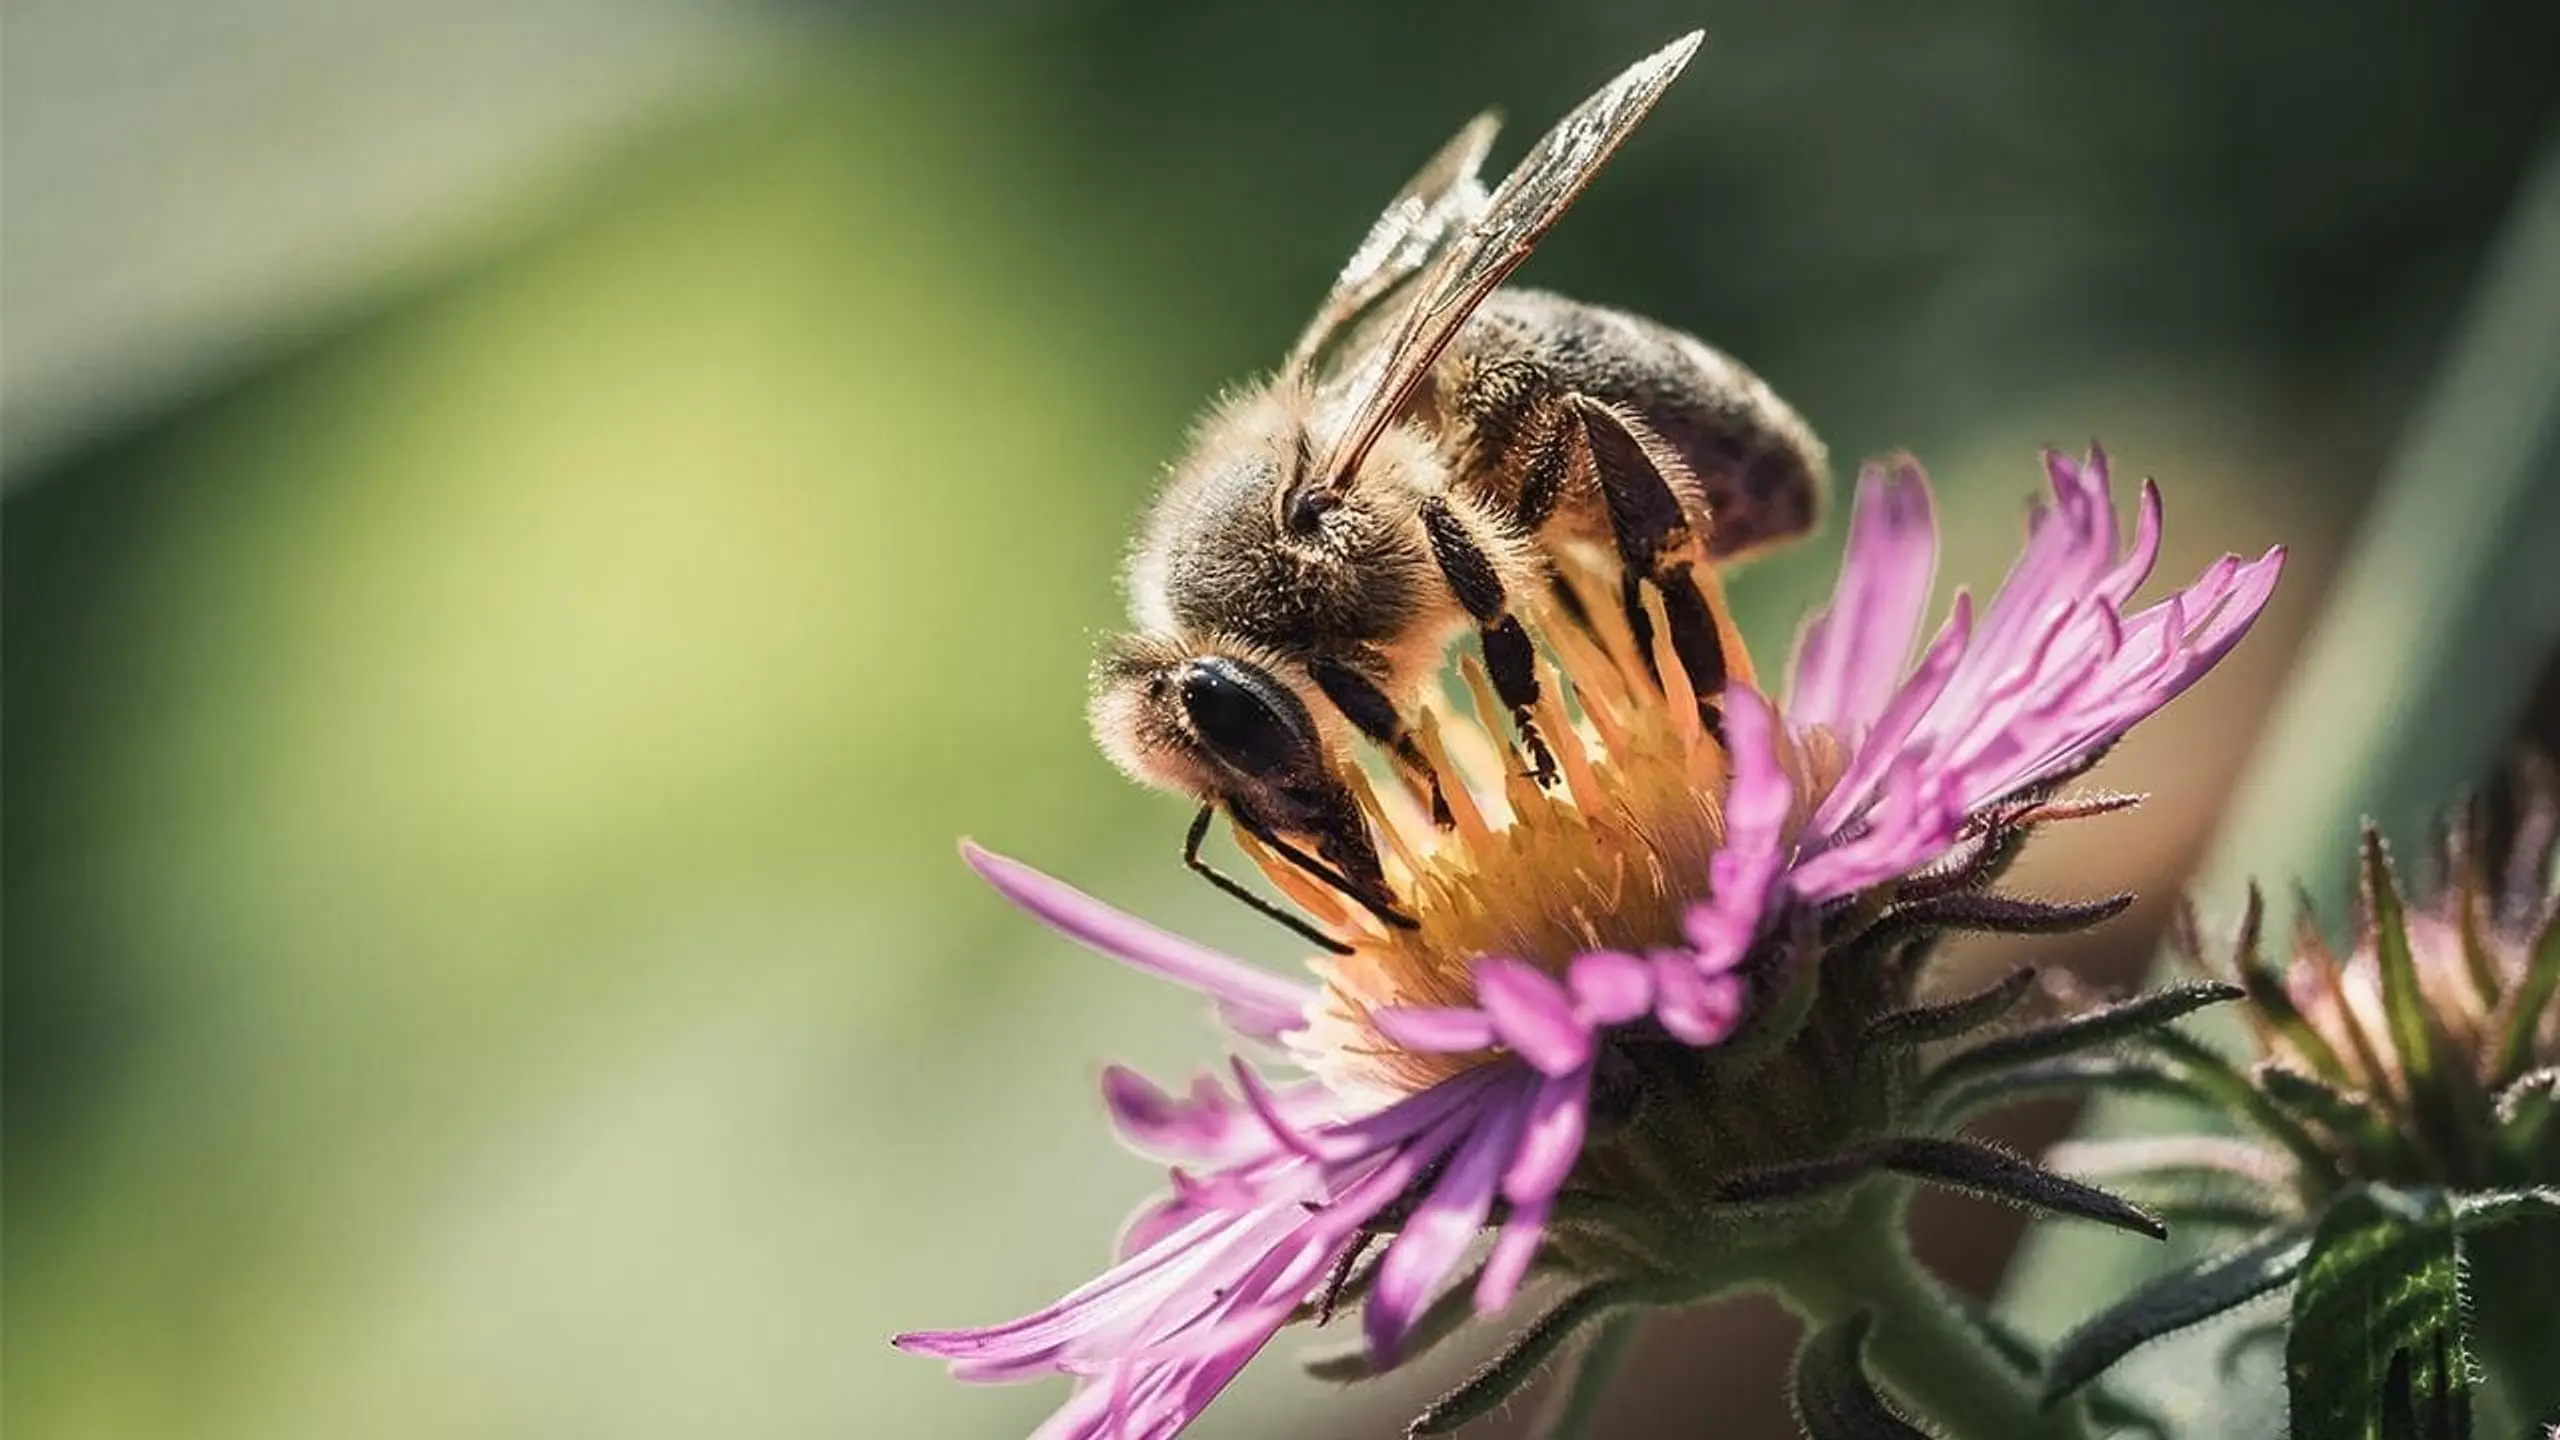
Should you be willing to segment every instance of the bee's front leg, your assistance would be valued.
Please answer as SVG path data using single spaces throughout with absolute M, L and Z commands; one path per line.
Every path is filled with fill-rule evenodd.
M 1187 831 L 1182 856 L 1185 866 L 1227 895 L 1320 948 L 1336 955 L 1352 954 L 1352 947 L 1277 905 L 1210 865 L 1200 852 L 1219 807 L 1204 802 Z
M 1387 751 L 1411 775 L 1424 786 L 1434 824 L 1445 830 L 1455 823 L 1438 774 L 1388 694 L 1359 667 L 1330 656 L 1320 656 L 1309 664 L 1310 675 L 1324 695 L 1365 737 Z

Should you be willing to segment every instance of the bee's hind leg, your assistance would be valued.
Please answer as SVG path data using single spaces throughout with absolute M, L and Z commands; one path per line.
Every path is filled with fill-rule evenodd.
M 1646 444 L 1650 431 L 1628 412 L 1586 396 L 1569 397 L 1580 435 L 1608 509 L 1615 546 L 1623 562 L 1623 599 L 1641 651 L 1650 658 L 1651 621 L 1642 603 L 1641 582 L 1650 580 L 1660 594 L 1672 652 L 1686 673 L 1709 731 L 1721 733 L 1720 698 L 1730 674 L 1717 620 L 1693 571 L 1705 553 L 1664 467 L 1680 463 Z
M 1504 580 L 1487 548 L 1471 531 L 1468 521 L 1446 496 L 1436 495 L 1423 501 L 1421 513 L 1435 559 L 1452 591 L 1477 626 L 1487 672 L 1498 698 L 1508 708 L 1532 775 L 1541 787 L 1553 785 L 1558 776 L 1555 760 L 1533 717 L 1540 694 L 1534 646 L 1518 617 L 1512 613 Z

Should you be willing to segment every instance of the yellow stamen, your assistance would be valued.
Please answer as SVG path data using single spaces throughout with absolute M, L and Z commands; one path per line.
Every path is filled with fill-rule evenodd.
M 1685 668 L 1676 657 L 1670 637 L 1670 626 L 1660 592 L 1648 585 L 1642 593 L 1650 630 L 1650 645 L 1654 666 L 1661 679 L 1665 703 L 1682 725 L 1685 737 L 1694 741 L 1702 729 L 1697 713 L 1697 695 Z
M 1334 1084 L 1410 1092 L 1459 1073 L 1484 1057 L 1413 1054 L 1384 1039 L 1369 1018 L 1379 1007 L 1472 1005 L 1474 965 L 1482 958 L 1502 955 L 1560 973 L 1575 955 L 1604 948 L 1641 952 L 1681 943 L 1686 910 L 1708 896 L 1709 865 L 1723 842 L 1727 756 L 1700 721 L 1693 689 L 1670 647 L 1660 597 L 1646 593 L 1655 639 L 1651 661 L 1638 649 L 1611 587 L 1588 583 L 1588 629 L 1559 615 L 1542 616 L 1541 694 L 1532 715 L 1557 763 L 1558 782 L 1541 789 L 1512 740 L 1514 722 L 1473 655 L 1461 659 L 1465 704 L 1430 703 L 1413 719 L 1417 743 L 1440 777 L 1451 823 L 1434 826 L 1419 804 L 1362 773 L 1349 780 L 1376 837 L 1390 895 L 1414 928 L 1390 927 L 1334 897 L 1319 914 L 1352 951 L 1314 962 L 1326 992 L 1300 1041 L 1309 1061 Z M 1839 772 L 1824 740 L 1785 759 L 1805 791 Z M 1751 674 L 1718 587 L 1702 573 L 1703 592 L 1725 642 L 1731 674 Z M 1248 849 L 1286 893 L 1303 900 L 1309 882 L 1258 849 Z

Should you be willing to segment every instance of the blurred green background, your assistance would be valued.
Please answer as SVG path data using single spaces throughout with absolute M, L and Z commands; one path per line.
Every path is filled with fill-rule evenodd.
M 2560 9 L 2544 4 L 1617 4 L 788 4 L 11 0 L 0 50 L 0 460 L 5 460 L 7 1426 L 24 1437 L 1001 1436 L 1026 1430 L 1054 1394 L 962 1389 L 884 1344 L 895 1327 L 1000 1319 L 1087 1275 L 1150 1176 L 1105 1139 L 1090 1083 L 1115 1058 L 1172 1073 L 1219 1057 L 1194 1003 L 1052 941 L 978 890 L 951 853 L 971 833 L 1191 932 L 1283 964 L 1290 944 L 1179 874 L 1180 806 L 1126 786 L 1086 742 L 1081 682 L 1130 518 L 1204 397 L 1272 362 L 1380 201 L 1460 119 L 1492 102 L 1514 117 L 1500 160 L 1625 61 L 1700 23 L 1710 48 L 1533 264 L 1527 278 L 1686 325 L 1743 356 L 1807 413 L 1843 460 L 1908 446 L 1940 481 L 1951 582 L 1997 579 L 2043 444 L 2104 439 L 2124 469 L 2168 486 L 2171 570 L 2286 539 L 2302 558 L 2259 638 L 2100 775 L 2154 805 L 2035 857 L 2032 884 L 2155 896 L 2076 958 L 2125 974 L 2206 831 L 2378 466 L 2560 101 Z M 1611 1434 L 1780 1434 L 1784 1324 L 1747 1305 L 1649 1335 Z M 1310 1409 L 1276 1353 L 1201 1434 L 1376 1435 L 1433 1376 Z M 1767 671 L 1838 554 L 1836 528 L 1734 586 Z M 2015 1219 L 1960 1205 L 1926 1212 L 1932 1257 L 1986 1284 Z

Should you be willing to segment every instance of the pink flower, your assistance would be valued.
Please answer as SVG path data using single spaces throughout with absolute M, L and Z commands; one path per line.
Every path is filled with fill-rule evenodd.
M 965 1381 L 1071 1376 L 1077 1388 L 1042 1436 L 1166 1437 L 1180 1431 L 1285 1324 L 1357 1289 L 1371 1364 L 1381 1368 L 1467 1314 L 1504 1308 L 1532 1272 L 1592 1279 L 1600 1264 L 1549 1227 L 1557 1207 L 1583 1198 L 1694 1208 L 1706 1197 L 1658 1195 L 1596 1158 L 1660 1139 L 1617 1115 L 1662 1086 L 1712 1086 L 1718 1046 L 1753 1024 L 1835 1025 L 1766 1002 L 1798 982 L 1808 945 L 1837 951 L 1907 896 L 1987 882 L 2006 839 L 2059 811 L 2039 802 L 2214 665 L 2246 631 L 2270 597 L 2282 556 L 2221 560 L 2161 603 L 2127 613 L 2158 552 L 2160 500 L 2146 484 L 2129 548 L 2118 533 L 2102 454 L 2046 457 L 2054 499 L 2034 509 L 2025 550 L 1979 620 L 1964 596 L 1917 658 L 1938 543 L 1926 479 L 1907 459 L 1861 476 L 1839 587 L 1803 632 L 1782 703 L 1761 695 L 1714 594 L 1735 675 L 1716 728 L 1662 692 L 1686 690 L 1603 605 L 1589 631 L 1547 627 L 1554 664 L 1543 728 L 1556 742 L 1563 780 L 1542 792 L 1502 760 L 1498 724 L 1467 734 L 1454 716 L 1426 728 L 1457 813 L 1444 831 L 1399 796 L 1371 797 L 1391 882 L 1419 927 L 1398 931 L 1267 866 L 1352 952 L 1317 964 L 1318 983 L 1285 979 L 1170 935 L 1016 862 L 969 848 L 968 861 L 1007 897 L 1073 940 L 1208 995 L 1235 1036 L 1305 1074 L 1276 1088 L 1241 1062 L 1175 1096 L 1117 1069 L 1105 1078 L 1105 1101 L 1126 1142 L 1173 1165 L 1169 1190 L 1131 1221 L 1112 1269 L 1058 1302 L 1005 1325 L 900 1335 L 900 1348 L 945 1359 Z M 1846 1035 L 1909 996 L 1907 973 L 1835 1003 Z M 1697 1110 L 1696 1149 L 1717 1152 L 1713 1106 Z M 1351 1269 L 1379 1237 L 1392 1238 L 1366 1271 Z M 1490 1228 L 1492 1245 L 1468 1268 L 1472 1242 Z

